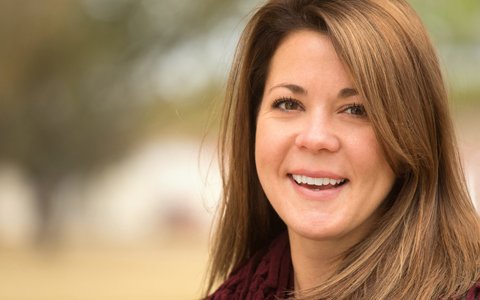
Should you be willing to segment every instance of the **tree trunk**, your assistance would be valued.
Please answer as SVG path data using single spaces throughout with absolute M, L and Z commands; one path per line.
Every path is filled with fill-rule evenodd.
M 40 178 L 36 178 L 35 184 L 36 194 L 35 204 L 36 202 L 37 224 L 37 229 L 35 239 L 35 246 L 42 248 L 50 248 L 55 246 L 59 240 L 59 233 L 58 222 L 56 222 L 56 205 L 54 197 L 58 180 L 52 178 L 42 177 Z

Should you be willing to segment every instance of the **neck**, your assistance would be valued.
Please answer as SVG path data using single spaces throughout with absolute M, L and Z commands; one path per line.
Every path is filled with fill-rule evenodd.
M 328 240 L 317 241 L 303 237 L 289 230 L 289 236 L 292 260 L 294 272 L 294 284 L 295 291 L 305 291 L 317 287 L 331 277 L 337 268 L 343 252 L 349 248 L 352 244 L 345 241 L 343 242 Z

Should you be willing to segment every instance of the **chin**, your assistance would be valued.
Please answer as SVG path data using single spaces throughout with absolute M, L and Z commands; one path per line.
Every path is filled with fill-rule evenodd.
M 312 225 L 313 222 L 309 222 L 311 223 L 307 225 L 303 224 L 292 224 L 293 226 L 287 226 L 290 233 L 297 235 L 307 239 L 320 241 L 327 240 L 333 240 L 341 238 L 345 235 L 345 231 L 340 228 L 336 226 L 328 225 L 324 224 Z

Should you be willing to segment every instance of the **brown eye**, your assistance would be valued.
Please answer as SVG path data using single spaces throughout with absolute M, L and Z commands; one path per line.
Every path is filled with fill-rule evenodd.
M 352 115 L 360 117 L 366 117 L 367 115 L 366 111 L 364 106 L 360 104 L 351 104 L 353 105 L 349 105 L 344 111 L 345 112 Z
M 272 107 L 277 108 L 284 111 L 301 110 L 302 108 L 302 106 L 299 101 L 291 98 L 282 98 L 277 100 L 273 103 Z

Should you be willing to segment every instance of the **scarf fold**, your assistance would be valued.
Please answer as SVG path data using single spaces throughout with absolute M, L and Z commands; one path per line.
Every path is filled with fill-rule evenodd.
M 289 243 L 287 233 L 285 232 L 278 236 L 268 247 L 261 250 L 257 253 L 243 265 L 236 269 L 222 285 L 211 295 L 206 299 L 211 300 L 271 300 L 281 298 L 285 298 L 290 288 L 291 291 L 293 277 Z

